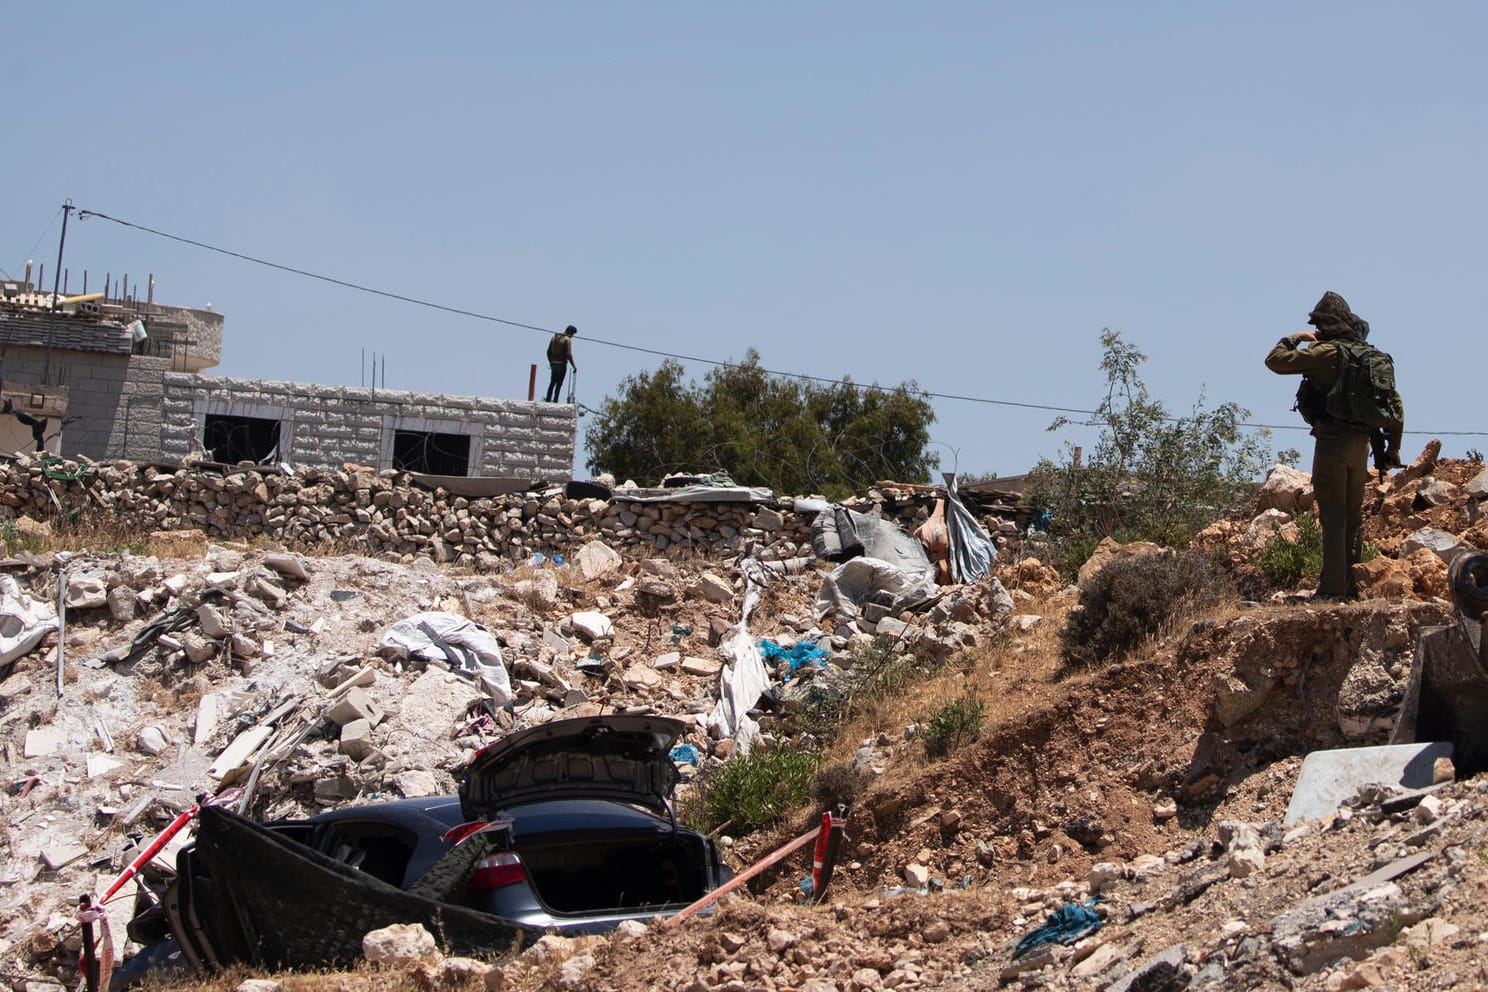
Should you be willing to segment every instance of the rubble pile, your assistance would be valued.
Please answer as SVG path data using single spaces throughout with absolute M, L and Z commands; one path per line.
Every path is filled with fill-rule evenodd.
M 1309 750 L 1385 743 L 1398 714 L 1418 633 L 1448 620 L 1446 564 L 1461 547 L 1484 547 L 1488 474 L 1479 463 L 1439 461 L 1431 448 L 1367 502 L 1365 536 L 1380 554 L 1356 571 L 1368 601 L 1317 605 L 1285 589 L 1271 601 L 1241 601 L 1160 636 L 1135 659 L 1074 674 L 1040 651 L 1078 597 L 1047 565 L 1012 553 L 1022 538 L 997 519 L 986 523 L 1005 551 L 994 580 L 946 588 L 911 609 L 866 600 L 851 618 L 819 609 L 826 564 L 812 560 L 809 513 L 785 501 L 726 503 L 572 499 L 555 492 L 472 499 L 419 489 L 399 474 L 232 472 L 96 464 L 69 480 L 26 458 L 10 463 L 3 495 L 21 530 L 85 505 L 104 508 L 150 536 L 150 554 L 22 553 L 0 562 L 0 598 L 41 637 L 0 664 L 0 969 L 17 992 L 48 992 L 76 982 L 77 895 L 101 890 L 153 835 L 203 794 L 241 787 L 240 807 L 266 820 L 360 801 L 448 793 L 474 751 L 516 728 L 604 712 L 663 713 L 692 723 L 676 758 L 685 779 L 719 766 L 742 747 L 712 716 L 751 583 L 764 583 L 747 635 L 772 644 L 770 689 L 752 713 L 762 740 L 815 749 L 810 708 L 850 693 L 870 653 L 908 662 L 962 660 L 938 667 L 953 691 L 997 703 L 998 722 L 946 760 L 927 761 L 915 726 L 884 726 L 846 750 L 867 781 L 852 810 L 828 905 L 810 906 L 800 883 L 807 866 L 785 862 L 708 916 L 674 926 L 626 924 L 607 937 L 543 938 L 515 958 L 486 963 L 442 958 L 417 934 L 380 935 L 371 945 L 385 968 L 409 969 L 409 988 L 738 990 L 1296 988 L 1442 988 L 1486 985 L 1488 786 L 1443 771 L 1423 793 L 1364 792 L 1327 817 L 1289 824 L 1282 811 Z M 1215 525 L 1197 543 L 1227 551 L 1240 569 L 1311 504 L 1305 475 L 1276 471 L 1251 514 Z M 472 623 L 498 645 L 502 679 L 483 678 L 389 636 L 397 624 Z M 908 529 L 929 518 L 929 500 L 885 489 L 844 505 L 881 509 Z M 1069 907 L 1084 907 L 1099 924 L 1075 942 L 1019 943 Z M 764 856 L 781 839 L 765 833 L 725 844 L 737 869 Z M 280 976 L 284 992 L 320 992 L 313 976 Z M 312 557 L 304 548 L 352 545 L 367 554 Z M 121 945 L 127 899 L 108 906 Z M 167 870 L 184 833 L 148 869 Z M 1098 562 L 1148 549 L 1113 545 Z
M 652 558 L 629 560 L 600 541 L 589 541 L 562 567 L 547 561 L 481 577 L 442 568 L 423 556 L 410 565 L 356 556 L 312 558 L 237 543 L 212 544 L 198 531 L 153 534 L 165 557 L 93 553 L 21 554 L 0 564 L 29 606 L 51 607 L 49 631 L 61 627 L 61 645 L 32 651 L 0 666 L 0 813 L 7 852 L 0 888 L 0 956 L 65 969 L 76 893 L 100 890 L 154 833 L 202 795 L 243 788 L 238 807 L 264 819 L 305 815 L 348 802 L 454 793 L 457 775 L 478 749 L 512 730 L 561 718 L 615 712 L 680 714 L 694 725 L 684 776 L 722 763 L 737 743 L 708 718 L 720 692 L 721 639 L 736 619 L 742 583 L 705 563 Z M 811 602 L 819 575 L 803 570 L 773 576 L 766 592 L 773 610 L 754 633 L 786 647 L 809 641 L 815 660 L 801 671 L 780 660 L 776 678 L 791 675 L 795 701 L 850 691 L 862 648 L 885 635 L 905 659 L 917 654 L 941 657 L 985 643 L 989 626 L 1012 598 L 998 584 L 956 587 L 917 614 L 872 614 L 821 628 Z M 391 631 L 441 618 L 491 632 L 501 676 L 497 688 L 408 650 Z M 758 714 L 763 744 L 795 734 L 795 704 L 783 699 L 777 712 Z M 155 862 L 165 869 L 187 836 L 184 832 Z M 122 932 L 126 900 L 117 900 L 117 932 Z
M 1430 796 L 1362 795 L 1330 818 L 1285 827 L 1279 822 L 1222 821 L 1207 838 L 1125 861 L 1097 862 L 1082 874 L 1045 887 L 909 889 L 835 900 L 820 908 L 738 902 L 727 905 L 715 920 L 695 920 L 676 928 L 634 926 L 606 938 L 547 939 L 487 978 L 487 987 L 521 990 L 556 986 L 580 992 L 625 988 L 675 990 L 813 990 L 943 989 L 958 992 L 1003 988 L 1066 990 L 1306 988 L 1319 990 L 1477 987 L 1483 982 L 1481 896 L 1481 847 L 1488 839 L 1488 782 L 1453 784 Z M 1025 941 L 1051 914 L 1071 905 L 1092 909 L 1095 931 L 1072 943 Z

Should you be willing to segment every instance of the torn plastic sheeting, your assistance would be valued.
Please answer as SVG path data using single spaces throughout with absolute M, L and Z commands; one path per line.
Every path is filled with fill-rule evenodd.
M 740 621 L 729 630 L 718 648 L 728 662 L 720 672 L 719 699 L 707 720 L 708 728 L 724 737 L 735 739 L 735 751 L 742 756 L 747 754 L 759 729 L 757 723 L 747 715 L 769 686 L 769 674 L 748 629 L 749 619 L 760 598 L 760 589 L 769 582 L 770 574 L 755 558 L 742 560 L 740 569 L 746 579 Z
M 820 668 L 825 668 L 827 664 L 827 653 L 814 641 L 801 641 L 789 648 L 783 647 L 771 639 L 764 639 L 757 644 L 764 659 L 772 661 L 779 658 L 787 659 L 792 674 L 805 665 L 813 665 Z
M 811 525 L 811 538 L 813 549 L 819 557 L 832 561 L 847 561 L 861 556 L 885 561 L 907 571 L 933 570 L 927 553 L 918 540 L 895 524 L 874 514 L 863 514 L 837 505 L 817 514 Z
M 948 499 L 945 516 L 951 552 L 952 580 L 964 583 L 979 581 L 989 575 L 996 560 L 996 548 L 994 542 L 957 496 L 954 474 L 946 473 L 944 477 Z
M 511 685 L 497 640 L 488 630 L 464 617 L 444 612 L 422 612 L 396 623 L 384 634 L 379 646 L 392 651 L 401 657 L 415 656 L 428 661 L 445 662 L 455 671 L 476 681 L 499 706 L 505 707 L 511 703 Z
M 22 591 L 16 579 L 9 575 L 0 575 L 0 665 L 4 665 L 28 653 L 36 647 L 46 635 L 59 629 L 55 607 L 48 602 L 35 600 Z
M 859 557 L 844 563 L 824 578 L 817 595 L 815 606 L 818 620 L 835 613 L 849 620 L 857 618 L 865 602 L 878 602 L 895 612 L 922 604 L 938 595 L 933 569 L 927 561 L 923 567 L 911 572 L 879 559 L 868 557 Z

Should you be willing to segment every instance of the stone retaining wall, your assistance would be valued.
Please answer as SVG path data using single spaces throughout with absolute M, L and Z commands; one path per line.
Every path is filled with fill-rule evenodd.
M 0 513 L 52 523 L 77 515 L 107 514 L 120 531 L 201 529 L 214 541 L 268 539 L 300 551 L 349 552 L 409 560 L 419 555 L 487 570 L 542 554 L 568 556 L 589 540 L 599 539 L 624 554 L 716 557 L 737 554 L 751 544 L 763 558 L 786 558 L 810 554 L 809 529 L 813 513 L 795 513 L 791 498 L 765 503 L 645 503 L 615 499 L 570 499 L 557 492 L 470 498 L 413 486 L 407 473 L 303 470 L 292 474 L 243 470 L 227 473 L 197 466 L 171 470 L 125 462 L 83 465 L 77 479 L 66 479 L 62 463 L 48 463 L 48 472 L 34 455 L 21 455 L 0 464 Z M 877 492 L 851 503 L 856 510 L 877 510 L 910 530 L 929 514 L 928 497 Z M 998 521 L 988 519 L 988 529 L 997 534 Z

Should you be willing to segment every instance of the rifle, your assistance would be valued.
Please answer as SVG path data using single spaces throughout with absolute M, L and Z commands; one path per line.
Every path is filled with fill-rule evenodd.
M 1383 428 L 1378 428 L 1370 432 L 1369 438 L 1372 457 L 1374 467 L 1379 473 L 1381 485 L 1385 482 L 1390 469 L 1400 467 L 1399 459 L 1392 459 L 1387 452 L 1387 438 Z

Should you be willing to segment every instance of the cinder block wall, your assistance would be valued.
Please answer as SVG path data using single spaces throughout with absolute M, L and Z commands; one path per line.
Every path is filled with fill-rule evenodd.
M 203 426 L 209 414 L 278 420 L 281 447 L 296 468 L 335 468 L 350 461 L 381 470 L 391 468 L 395 431 L 435 432 L 470 436 L 470 475 L 567 479 L 572 473 L 576 424 L 575 408 L 566 405 L 324 385 L 168 373 L 164 375 L 160 458 L 175 462 L 200 449 Z
M 154 461 L 160 458 L 162 379 L 170 360 L 99 351 L 67 350 L 54 347 L 51 356 L 51 379 L 69 388 L 69 403 L 61 440 L 61 452 L 64 456 L 81 455 L 97 460 L 124 458 L 134 461 Z M 4 357 L 3 373 L 6 383 L 42 382 L 46 358 L 45 348 L 9 347 Z

